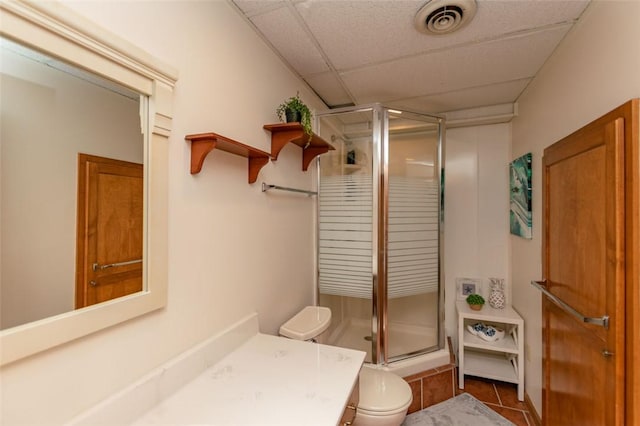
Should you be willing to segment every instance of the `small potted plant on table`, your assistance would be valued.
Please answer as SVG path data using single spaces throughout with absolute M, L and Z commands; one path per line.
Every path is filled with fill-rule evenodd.
M 480 295 L 475 293 L 468 296 L 467 295 L 466 301 L 471 309 L 476 310 L 481 310 L 485 302 L 484 298 Z

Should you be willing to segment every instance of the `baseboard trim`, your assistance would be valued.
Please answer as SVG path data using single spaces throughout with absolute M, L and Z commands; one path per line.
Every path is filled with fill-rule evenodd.
M 541 426 L 542 424 L 541 419 L 530 398 L 526 392 L 525 393 L 524 398 L 524 402 L 535 425 L 536 426 Z

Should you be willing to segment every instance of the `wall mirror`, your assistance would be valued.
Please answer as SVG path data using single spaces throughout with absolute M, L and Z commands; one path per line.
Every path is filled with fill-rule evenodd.
M 2 158 L 1 273 L 2 315 L 0 325 L 0 361 L 3 365 L 162 307 L 166 304 L 167 268 L 167 146 L 171 123 L 171 97 L 176 78 L 174 70 L 59 4 L 16 2 L 0 3 L 0 35 L 2 39 L 2 119 L 5 123 L 1 145 Z M 134 165 L 145 163 L 137 169 L 135 182 L 128 174 L 125 188 L 136 188 L 140 234 L 134 243 L 136 255 L 127 254 L 122 262 L 95 265 L 94 270 L 137 271 L 136 283 L 127 294 L 104 297 L 85 304 L 78 300 L 76 285 L 78 267 L 77 226 L 79 200 L 80 153 L 90 154 L 89 159 L 103 158 Z
M 142 290 L 143 180 L 144 146 L 148 139 L 142 130 L 140 113 L 146 110 L 147 97 L 4 38 L 0 39 L 0 193 L 0 329 L 4 330 Z

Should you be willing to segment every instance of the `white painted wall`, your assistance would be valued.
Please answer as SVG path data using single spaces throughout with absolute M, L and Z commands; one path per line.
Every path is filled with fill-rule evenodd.
M 0 424 L 60 424 L 138 379 L 154 368 L 253 312 L 258 312 L 262 331 L 275 334 L 279 325 L 303 306 L 312 302 L 313 264 L 313 198 L 287 193 L 261 193 L 260 181 L 310 189 L 315 172 L 301 172 L 301 148 L 291 145 L 284 148 L 277 162 L 264 166 L 255 185 L 247 184 L 247 159 L 214 150 L 206 159 L 202 172 L 194 177 L 189 174 L 190 151 L 185 134 L 213 131 L 264 150 L 270 151 L 270 137 L 261 124 L 276 122 L 275 109 L 280 102 L 300 91 L 302 98 L 316 108 L 322 106 L 288 70 L 226 2 L 69 2 L 72 8 L 177 69 L 179 77 L 174 94 L 173 130 L 170 141 L 169 186 L 169 283 L 167 308 L 6 366 L 0 371 L 1 389 Z
M 506 300 L 510 300 L 511 279 L 509 265 L 509 209 L 508 168 L 510 156 L 511 125 L 509 123 L 450 129 L 446 135 L 445 179 L 445 243 L 444 259 L 445 263 L 445 331 L 457 344 L 456 289 L 456 277 L 482 278 L 485 298 L 489 293 L 489 277 L 505 278 Z
M 542 350 L 540 293 L 529 284 L 531 280 L 541 278 L 541 158 L 544 148 L 632 98 L 640 96 L 640 1 L 593 1 L 575 27 L 560 45 L 519 100 L 519 116 L 513 120 L 513 136 L 512 149 L 514 158 L 528 152 L 533 152 L 533 240 L 525 240 L 511 236 L 511 265 L 513 280 L 513 305 L 523 315 L 525 322 L 525 351 L 528 355 L 525 373 L 526 391 L 540 414 L 542 407 Z

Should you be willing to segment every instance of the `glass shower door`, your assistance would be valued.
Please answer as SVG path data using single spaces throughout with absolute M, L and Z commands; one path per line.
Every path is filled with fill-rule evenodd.
M 332 321 L 329 334 L 330 344 L 367 352 L 367 363 L 372 361 L 372 290 L 374 241 L 373 236 L 374 213 L 373 181 L 374 171 L 372 159 L 373 133 L 370 124 L 373 118 L 373 111 L 369 109 L 320 117 L 320 135 L 334 146 L 335 150 L 323 155 L 320 164 L 318 211 L 318 272 L 319 304 L 330 308 L 332 312 Z
M 378 104 L 335 110 L 318 115 L 318 131 L 321 137 L 331 142 L 335 149 L 320 157 L 318 193 L 318 303 L 332 310 L 332 321 L 326 343 L 367 352 L 366 362 L 382 364 L 443 347 L 444 341 L 441 332 L 442 295 L 440 289 L 440 182 L 441 146 L 440 119 L 419 114 L 390 110 Z
M 387 235 L 387 300 L 386 318 L 387 338 L 387 360 L 410 355 L 440 345 L 438 332 L 440 263 L 439 249 L 440 175 L 439 128 L 437 120 L 427 121 L 421 116 L 414 116 L 409 113 L 388 111 L 388 160 L 386 185 L 387 213 L 386 231 Z

